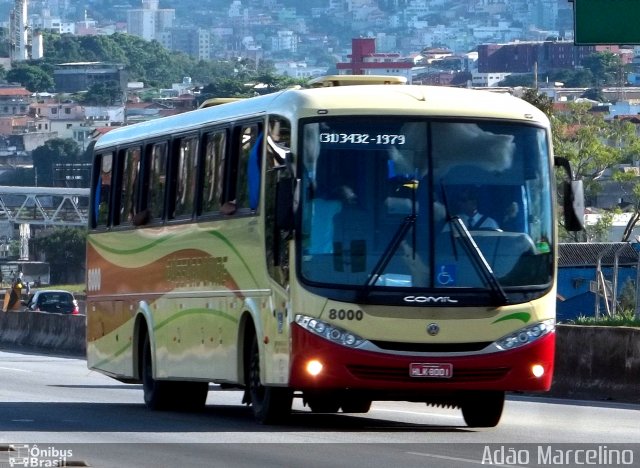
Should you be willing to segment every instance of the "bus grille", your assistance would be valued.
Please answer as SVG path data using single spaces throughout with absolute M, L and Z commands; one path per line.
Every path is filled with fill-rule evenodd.
M 427 381 L 431 383 L 438 382 L 447 383 L 451 382 L 484 381 L 493 381 L 501 379 L 509 372 L 510 368 L 506 367 L 475 369 L 454 368 L 452 377 L 444 379 L 421 379 L 409 376 L 409 367 L 380 367 L 357 365 L 351 365 L 347 367 L 350 373 L 358 379 L 367 380 L 400 381 L 405 382 L 423 382 Z
M 469 352 L 473 352 L 482 350 L 491 344 L 492 342 L 451 343 L 412 343 L 398 342 L 376 341 L 372 341 L 373 344 L 382 349 L 390 351 L 395 351 L 432 353 Z

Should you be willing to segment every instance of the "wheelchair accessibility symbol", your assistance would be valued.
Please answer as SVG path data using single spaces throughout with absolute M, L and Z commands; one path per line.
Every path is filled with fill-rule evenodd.
M 439 271 L 436 277 L 436 282 L 437 280 L 438 285 L 445 286 L 451 286 L 456 284 L 456 265 L 442 265 L 439 267 Z

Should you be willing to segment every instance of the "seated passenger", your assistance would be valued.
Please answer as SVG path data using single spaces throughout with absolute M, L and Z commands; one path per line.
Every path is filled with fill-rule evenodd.
M 501 225 L 503 230 L 507 231 L 520 232 L 522 227 L 521 222 L 519 216 L 519 208 L 518 203 L 514 201 L 509 204 L 506 209 L 505 215 L 502 221 Z

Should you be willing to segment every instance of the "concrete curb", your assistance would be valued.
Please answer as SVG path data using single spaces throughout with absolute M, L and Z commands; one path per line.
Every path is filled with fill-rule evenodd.
M 558 325 L 557 332 L 555 372 L 551 391 L 541 395 L 569 398 L 618 401 L 640 403 L 640 328 Z M 84 357 L 86 350 L 86 318 L 83 314 L 75 316 L 33 312 L 0 312 L 0 345 L 10 349 L 15 348 Z

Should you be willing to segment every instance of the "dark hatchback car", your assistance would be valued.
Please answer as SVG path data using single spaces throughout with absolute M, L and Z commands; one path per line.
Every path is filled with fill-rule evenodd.
M 78 315 L 79 311 L 78 303 L 71 292 L 63 290 L 39 290 L 31 295 L 25 305 L 27 311 L 54 313 Z

